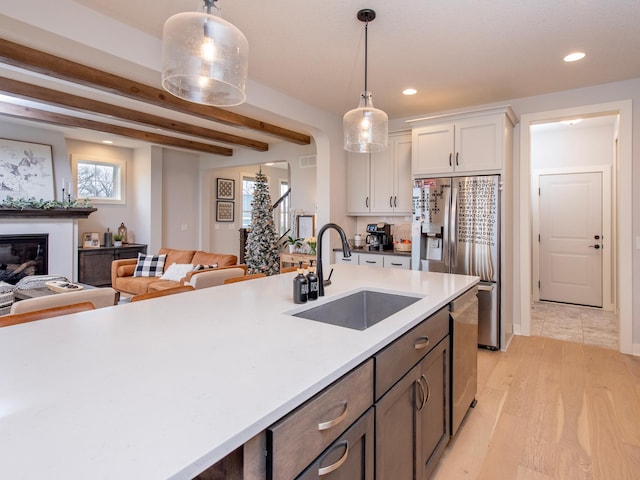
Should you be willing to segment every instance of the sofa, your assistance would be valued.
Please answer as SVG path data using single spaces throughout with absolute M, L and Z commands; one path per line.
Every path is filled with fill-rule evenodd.
M 111 272 L 112 287 L 120 292 L 136 295 L 183 285 L 191 280 L 192 276 L 211 270 L 229 267 L 237 264 L 237 255 L 210 253 L 202 251 L 161 248 L 157 255 L 167 255 L 164 264 L 164 276 L 174 263 L 178 267 L 187 267 L 188 263 L 194 267 L 199 266 L 200 270 L 186 272 L 182 278 L 164 279 L 158 276 L 134 276 L 138 262 L 138 258 L 116 260 L 112 261 Z

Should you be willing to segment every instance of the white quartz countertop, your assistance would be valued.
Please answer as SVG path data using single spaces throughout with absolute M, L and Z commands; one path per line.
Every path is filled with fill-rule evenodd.
M 190 479 L 259 433 L 477 282 L 476 277 L 348 265 L 333 265 L 332 283 L 320 300 L 302 305 L 292 303 L 292 273 L 232 284 L 9 327 L 0 328 L 0 478 L 7 479 Z M 299 318 L 289 314 L 364 288 L 424 296 L 414 304 L 366 330 L 359 331 Z

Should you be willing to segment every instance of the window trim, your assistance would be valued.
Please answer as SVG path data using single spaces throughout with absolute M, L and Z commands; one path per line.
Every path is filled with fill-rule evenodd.
M 71 155 L 72 171 L 72 177 L 74 181 L 74 189 L 76 194 L 78 194 L 78 175 L 77 177 L 78 164 L 83 162 L 88 163 L 108 165 L 113 166 L 118 168 L 119 176 L 119 198 L 113 198 L 91 197 L 85 199 L 95 204 L 104 204 L 121 205 L 126 204 L 126 161 L 119 159 L 110 159 L 90 157 L 83 155 Z M 85 198 L 78 195 L 77 200 L 84 200 Z

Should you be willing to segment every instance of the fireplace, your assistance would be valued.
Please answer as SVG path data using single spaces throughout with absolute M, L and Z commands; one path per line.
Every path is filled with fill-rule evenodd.
M 41 275 L 48 274 L 48 234 L 14 234 L 10 235 L 0 235 L 0 280 L 8 283 L 15 284 L 22 278 L 29 275 Z

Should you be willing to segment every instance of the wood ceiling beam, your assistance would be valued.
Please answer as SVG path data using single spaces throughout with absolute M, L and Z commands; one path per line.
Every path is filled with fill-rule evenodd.
M 165 91 L 59 57 L 24 46 L 4 39 L 0 39 L 0 61 L 21 68 L 111 93 L 120 95 L 139 101 L 170 109 L 234 127 L 252 130 L 290 142 L 302 145 L 311 144 L 310 136 L 225 110 L 217 107 L 188 102 L 172 95 Z
M 198 151 L 216 155 L 229 156 L 233 154 L 232 149 L 184 139 L 138 130 L 126 127 L 79 118 L 61 114 L 8 103 L 0 101 L 0 114 L 18 118 L 25 118 L 51 124 L 81 128 L 114 134 L 146 142 Z
M 0 77 L 0 91 L 23 99 L 40 101 L 50 105 L 65 107 L 84 112 L 106 115 L 141 124 L 155 127 L 188 135 L 200 137 L 210 140 L 238 145 L 262 152 L 268 151 L 268 144 L 266 143 L 189 124 L 102 102 L 85 98 L 54 90 L 6 78 Z

